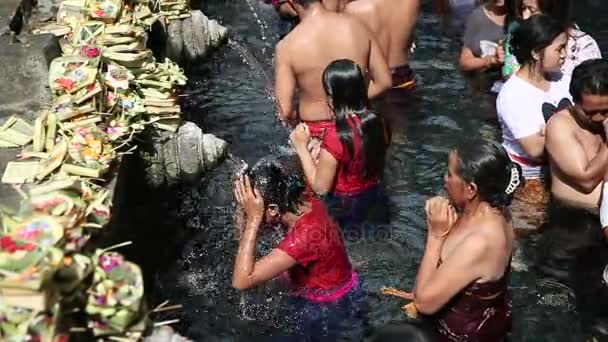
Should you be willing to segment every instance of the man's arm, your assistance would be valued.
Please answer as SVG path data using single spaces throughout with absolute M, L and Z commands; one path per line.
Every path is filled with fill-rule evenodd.
M 603 179 L 608 165 L 608 147 L 604 141 L 597 154 L 592 160 L 588 162 L 582 147 L 564 120 L 557 115 L 549 121 L 546 133 L 546 149 L 553 163 L 563 175 L 565 175 L 570 186 L 585 194 L 591 194 Z
M 368 97 L 372 99 L 379 95 L 392 86 L 392 80 L 389 67 L 388 68 L 387 62 L 377 42 L 371 33 L 369 33 L 370 39 L 370 52 L 369 65 L 368 67 L 371 80 L 368 89 Z
M 297 117 L 293 101 L 296 89 L 296 79 L 292 68 L 289 61 L 289 55 L 283 41 L 282 41 L 277 44 L 275 52 L 275 84 L 274 86 L 279 118 L 282 121 L 288 121 L 295 120 Z

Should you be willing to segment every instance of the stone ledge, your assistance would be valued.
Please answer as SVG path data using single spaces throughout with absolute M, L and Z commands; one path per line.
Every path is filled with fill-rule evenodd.
M 35 118 L 38 111 L 51 102 L 51 93 L 48 87 L 48 71 L 51 61 L 60 55 L 60 48 L 56 37 L 49 34 L 43 35 L 24 35 L 25 43 L 11 43 L 11 37 L 6 36 L 0 37 L 0 59 L 2 63 L 0 70 L 0 79 L 4 80 L 0 84 L 0 91 L 2 95 L 0 103 L 0 118 L 16 113 L 23 114 L 27 119 L 31 120 Z

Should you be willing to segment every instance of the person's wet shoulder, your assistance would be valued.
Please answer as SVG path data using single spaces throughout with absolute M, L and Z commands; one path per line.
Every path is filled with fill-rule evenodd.
M 563 130 L 567 130 L 571 129 L 574 124 L 576 124 L 570 112 L 570 109 L 567 108 L 560 111 L 551 116 L 551 117 L 547 122 L 546 130 L 547 134 L 554 133 L 558 134 L 562 134 L 567 133 Z

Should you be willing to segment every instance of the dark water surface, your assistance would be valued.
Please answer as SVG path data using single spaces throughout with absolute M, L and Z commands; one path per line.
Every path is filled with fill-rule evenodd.
M 180 193 L 176 202 L 170 204 L 174 209 L 173 228 L 182 232 L 185 240 L 177 243 L 178 249 L 163 266 L 159 266 L 151 289 L 155 302 L 167 299 L 184 305 L 178 329 L 181 333 L 198 341 L 234 340 L 251 341 L 251 336 L 269 334 L 276 328 L 280 329 L 284 319 L 274 314 L 281 298 L 261 291 L 241 294 L 231 288 L 230 281 L 237 243 L 232 237 L 231 175 L 242 159 L 251 164 L 265 155 L 280 153 L 287 146 L 288 132 L 276 121 L 274 104 L 265 91 L 267 75 L 271 75 L 271 57 L 278 30 L 273 9 L 254 0 L 234 0 L 205 5 L 203 9 L 207 15 L 218 19 L 232 30 L 250 55 L 245 57 L 239 49 L 225 47 L 191 73 L 187 108 L 191 120 L 229 142 L 233 158 L 211 174 L 197 187 Z M 439 18 L 431 12 L 431 4 L 425 3 L 418 29 L 418 48 L 412 58 L 412 66 L 421 80 L 418 93 L 405 104 L 394 105 L 391 111 L 393 141 L 388 157 L 386 176 L 393 212 L 391 230 L 349 246 L 351 256 L 371 290 L 371 323 L 377 328 L 389 321 L 405 319 L 399 308 L 404 302 L 375 294 L 383 285 L 411 289 L 423 251 L 426 231 L 423 209 L 425 199 L 442 191 L 448 150 L 465 135 L 481 134 L 488 137 L 499 137 L 494 106 L 495 97 L 475 90 L 466 84 L 457 69 L 458 43 L 443 35 Z M 511 281 L 514 321 L 513 341 L 591 341 L 593 336 L 601 340 L 602 315 L 608 316 L 608 302 L 600 271 L 607 262 L 605 247 L 579 230 L 575 221 L 570 225 L 547 230 L 548 234 L 535 234 L 519 239 L 514 259 Z M 605 51 L 608 45 L 608 1 L 577 0 L 577 19 L 582 29 L 593 34 Z M 268 250 L 276 238 L 266 236 L 263 249 Z M 252 15 L 251 7 L 259 14 L 257 18 Z

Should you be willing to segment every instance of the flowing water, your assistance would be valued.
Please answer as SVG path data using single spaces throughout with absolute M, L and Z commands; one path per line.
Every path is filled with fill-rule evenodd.
M 209 175 L 195 188 L 182 190 L 170 204 L 173 216 L 164 219 L 183 239 L 174 242 L 178 251 L 164 253 L 168 260 L 156 266 L 151 289 L 156 303 L 167 299 L 184 305 L 178 330 L 197 341 L 236 340 L 251 341 L 253 336 L 266 335 L 281 327 L 283 320 L 274 313 L 281 300 L 269 288 L 240 294 L 231 288 L 230 281 L 237 244 L 232 235 L 231 175 L 240 165 L 240 158 L 251 164 L 261 157 L 282 153 L 287 147 L 288 133 L 277 121 L 273 100 L 267 88 L 272 62 L 272 49 L 279 34 L 274 11 L 257 0 L 240 0 L 205 4 L 204 12 L 230 28 L 236 38 L 191 72 L 187 91 L 189 119 L 227 141 L 233 158 Z M 392 215 L 392 227 L 357 243 L 349 242 L 349 252 L 371 291 L 371 324 L 377 328 L 390 321 L 403 319 L 400 300 L 376 294 L 383 285 L 411 289 L 423 251 L 425 238 L 424 202 L 427 197 L 442 192 L 448 150 L 464 136 L 476 134 L 497 138 L 498 134 L 493 95 L 477 91 L 475 84 L 465 82 L 457 68 L 458 43 L 443 34 L 440 20 L 425 2 L 418 29 L 417 49 L 411 63 L 421 82 L 417 94 L 404 104 L 393 104 L 389 109 L 394 139 L 388 154 L 386 184 L 390 192 Z M 574 221 L 564 234 L 533 234 L 519 239 L 513 263 L 511 282 L 514 322 L 513 341 L 591 341 L 602 327 L 608 301 L 600 270 L 607 262 L 605 247 L 593 241 L 579 241 L 576 248 L 569 246 L 573 240 L 581 240 Z M 579 26 L 593 34 L 604 48 L 608 47 L 608 2 L 577 0 L 577 15 Z M 264 236 L 262 252 L 270 249 L 277 236 Z M 574 268 L 572 260 L 586 260 Z M 562 257 L 575 248 L 574 256 Z

